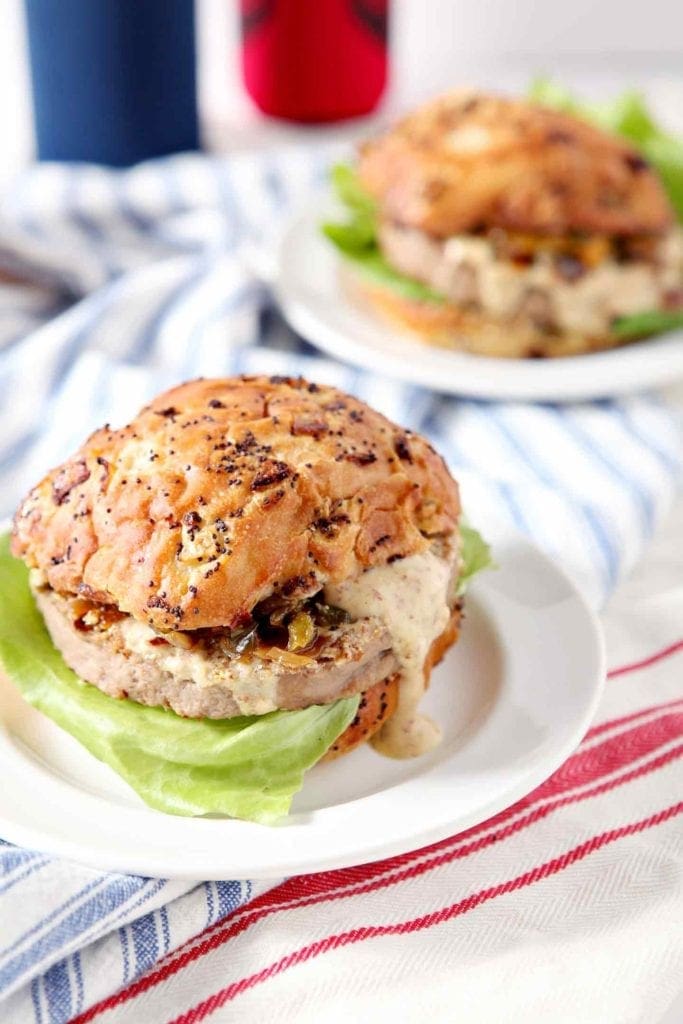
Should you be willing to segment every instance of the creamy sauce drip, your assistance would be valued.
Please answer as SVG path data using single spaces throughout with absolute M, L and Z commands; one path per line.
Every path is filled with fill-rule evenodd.
M 373 567 L 355 579 L 325 587 L 326 600 L 345 609 L 355 618 L 376 618 L 382 621 L 391 637 L 393 650 L 399 662 L 401 674 L 397 709 L 371 741 L 372 745 L 384 755 L 396 758 L 407 758 L 421 755 L 436 746 L 441 738 L 441 730 L 431 719 L 419 713 L 418 706 L 425 689 L 424 663 L 432 643 L 446 628 L 451 615 L 448 598 L 453 572 L 453 563 L 429 550 L 387 565 Z

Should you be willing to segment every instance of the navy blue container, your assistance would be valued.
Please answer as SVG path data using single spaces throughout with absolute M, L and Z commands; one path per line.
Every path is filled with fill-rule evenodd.
M 25 0 L 28 32 L 38 156 L 44 160 L 88 161 L 124 167 L 150 157 L 198 148 L 195 69 L 194 0 Z

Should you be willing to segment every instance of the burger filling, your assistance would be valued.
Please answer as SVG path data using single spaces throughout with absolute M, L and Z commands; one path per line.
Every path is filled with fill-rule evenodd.
M 32 589 L 53 638 L 73 671 L 114 697 L 131 697 L 141 703 L 168 706 L 188 717 L 226 718 L 325 703 L 366 690 L 398 670 L 400 675 L 398 708 L 375 742 L 379 750 L 393 757 L 416 756 L 438 743 L 439 729 L 416 710 L 424 688 L 424 666 L 433 641 L 446 629 L 458 603 L 461 566 L 458 548 L 438 540 L 426 551 L 367 570 L 356 578 L 325 587 L 310 597 L 293 601 L 276 593 L 258 604 L 241 628 L 160 632 L 109 605 L 54 593 L 36 571 L 32 575 Z
M 443 240 L 397 224 L 383 223 L 379 229 L 379 245 L 387 261 L 401 273 L 421 281 L 460 307 L 514 323 L 525 322 L 544 333 L 577 333 L 599 337 L 609 333 L 615 320 L 644 311 L 683 305 L 683 232 L 676 227 L 663 237 L 615 238 L 596 236 L 542 237 L 508 233 L 498 229 L 475 235 L 459 235 Z
M 220 719 L 265 714 L 278 709 L 294 710 L 314 704 L 323 704 L 366 690 L 397 669 L 388 634 L 377 621 L 348 622 L 344 613 L 323 611 L 324 625 L 317 609 L 290 611 L 292 632 L 316 633 L 305 649 L 293 650 L 287 645 L 290 630 L 272 622 L 266 614 L 253 619 L 254 624 L 239 630 L 206 630 L 158 633 L 145 623 L 108 606 L 84 605 L 79 599 L 57 594 L 49 588 L 37 588 L 33 585 L 34 596 L 53 639 L 68 665 L 81 677 L 115 698 L 129 698 L 141 704 L 169 707 L 183 717 Z M 308 634 L 296 642 L 308 642 Z
M 340 164 L 331 171 L 334 188 L 346 211 L 346 219 L 322 224 L 322 231 L 363 278 L 401 297 L 436 309 L 446 304 L 538 335 L 628 340 L 668 330 L 683 324 L 683 232 L 679 226 L 662 235 L 610 237 L 575 233 L 559 236 L 525 234 L 490 228 L 442 239 L 411 227 L 383 219 L 374 200 L 363 189 L 353 168 Z

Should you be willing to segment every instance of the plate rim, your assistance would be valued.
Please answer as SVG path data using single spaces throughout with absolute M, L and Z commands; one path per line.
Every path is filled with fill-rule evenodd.
M 369 842 L 356 842 L 354 852 L 335 853 L 333 842 L 326 855 L 307 860 L 305 854 L 283 861 L 276 842 L 268 844 L 268 836 L 277 836 L 278 826 L 272 828 L 226 819 L 179 819 L 204 829 L 211 846 L 214 833 L 222 829 L 229 840 L 230 830 L 244 826 L 258 830 L 261 842 L 272 847 L 270 859 L 247 871 L 218 865 L 215 859 L 213 868 L 204 860 L 202 870 L 190 869 L 159 856 L 141 858 L 136 851 L 111 851 L 107 856 L 97 847 L 84 847 L 82 841 L 60 836 L 47 836 L 39 826 L 29 827 L 8 820 L 4 808 L 0 805 L 0 826 L 3 838 L 16 844 L 66 858 L 91 868 L 101 870 L 193 881 L 244 878 L 271 879 L 293 874 L 311 873 L 373 862 L 422 848 L 480 823 L 513 804 L 552 775 L 576 748 L 593 718 L 603 693 L 606 675 L 606 663 L 604 637 L 598 617 L 566 572 L 524 535 L 510 528 L 504 535 L 505 541 L 526 546 L 543 564 L 544 570 L 560 580 L 568 591 L 576 610 L 580 611 L 596 657 L 595 676 L 584 708 L 562 743 L 534 763 L 514 785 L 505 786 L 490 800 L 467 811 L 416 829 L 407 829 L 389 841 L 376 836 Z M 406 786 L 419 786 L 426 776 L 417 776 L 360 799 L 386 801 L 392 792 Z M 123 808 L 127 821 L 141 815 L 150 821 L 157 813 L 146 807 L 130 805 Z M 79 799 L 100 802 L 104 814 L 112 804 L 96 794 L 85 794 L 81 789 Z M 0 718 L 0 741 L 14 745 L 5 722 Z M 339 804 L 316 812 L 319 817 L 318 827 L 325 831 L 325 813 L 345 805 Z M 298 838 L 304 840 L 309 822 L 296 822 Z M 52 774 L 52 782 L 72 789 L 68 781 Z M 290 837 L 297 846 L 297 839 L 291 831 Z M 441 763 L 447 767 L 448 757 Z
M 329 192 L 322 192 L 290 219 L 279 234 L 269 275 L 278 304 L 291 327 L 318 349 L 346 363 L 440 392 L 481 399 L 541 402 L 569 402 L 623 396 L 651 387 L 659 387 L 683 377 L 683 331 L 677 331 L 606 350 L 558 359 L 536 360 L 487 357 L 428 345 L 397 327 L 393 334 L 404 348 L 410 346 L 410 353 L 392 355 L 356 340 L 351 333 L 343 335 L 335 325 L 320 317 L 291 286 L 292 262 L 286 258 L 286 253 L 314 245 L 320 254 L 329 247 L 328 257 L 316 261 L 319 277 L 326 274 L 325 264 L 339 265 L 341 261 L 319 233 L 319 222 L 336 207 Z M 347 303 L 349 319 L 363 320 L 364 326 L 391 338 L 392 328 L 345 298 L 340 286 L 338 293 L 341 303 Z M 425 354 L 433 356 L 437 363 L 431 372 Z M 443 372 L 451 360 L 452 379 Z

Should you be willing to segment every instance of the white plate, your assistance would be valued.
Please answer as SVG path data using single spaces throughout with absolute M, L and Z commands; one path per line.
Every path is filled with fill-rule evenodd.
M 524 540 L 508 536 L 494 539 L 499 569 L 483 574 L 470 590 L 462 639 L 435 672 L 423 706 L 444 728 L 443 744 L 426 756 L 412 761 L 391 761 L 367 747 L 311 771 L 288 819 L 273 828 L 225 819 L 196 819 L 168 816 L 147 808 L 114 772 L 91 757 L 77 742 L 29 706 L 8 681 L 0 680 L 0 836 L 12 842 L 58 854 L 98 868 L 154 876 L 199 879 L 278 877 L 371 861 L 431 843 L 488 818 L 534 788 L 562 763 L 578 743 L 594 714 L 604 676 L 603 646 L 596 619 L 555 564 Z
M 442 392 L 500 400 L 573 401 L 621 394 L 664 384 L 683 376 L 683 331 L 589 355 L 544 360 L 498 359 L 434 348 L 391 326 L 349 300 L 340 287 L 338 254 L 320 233 L 319 223 L 330 216 L 332 207 L 323 201 L 296 219 L 282 237 L 272 274 L 275 291 L 284 315 L 294 329 L 313 344 L 337 358 L 377 372 Z

